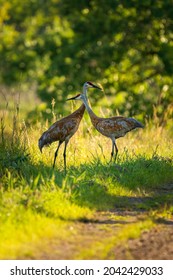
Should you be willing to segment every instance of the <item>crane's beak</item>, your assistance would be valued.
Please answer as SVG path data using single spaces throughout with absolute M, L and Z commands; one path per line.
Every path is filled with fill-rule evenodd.
M 66 99 L 66 101 L 72 100 L 76 100 L 79 99 L 80 95 L 80 94 L 77 95 L 71 98 Z
M 96 85 L 92 84 L 92 87 L 95 88 L 99 89 L 100 90 L 104 90 L 102 88 Z

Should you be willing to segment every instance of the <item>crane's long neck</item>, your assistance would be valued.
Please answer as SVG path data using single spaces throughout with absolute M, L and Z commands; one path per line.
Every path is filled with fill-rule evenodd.
M 89 105 L 88 100 L 86 96 L 87 95 L 84 95 L 83 102 L 85 106 L 87 111 L 89 112 L 87 113 L 91 113 L 92 111 L 91 107 Z
M 82 94 L 83 98 L 82 99 L 87 111 L 88 111 L 89 114 L 93 112 L 90 106 L 89 106 L 87 94 L 87 87 L 84 83 Z
M 88 100 L 86 94 L 83 94 L 83 98 L 82 99 L 88 113 L 92 121 L 93 118 L 97 118 L 97 117 L 92 110 L 88 102 Z
M 84 97 L 87 97 L 87 88 L 86 84 L 84 84 L 82 93 L 86 96 Z
M 89 105 L 87 95 L 87 87 L 85 83 L 83 87 L 82 94 L 83 98 L 82 99 L 87 111 L 88 111 L 88 113 L 92 111 L 92 110 Z

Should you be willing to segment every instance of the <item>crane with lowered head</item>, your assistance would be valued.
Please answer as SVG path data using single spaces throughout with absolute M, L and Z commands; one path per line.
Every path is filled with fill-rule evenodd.
M 63 151 L 64 163 L 64 167 L 66 171 L 66 149 L 70 139 L 76 132 L 77 131 L 85 110 L 85 106 L 83 103 L 78 109 L 71 114 L 57 121 L 53 124 L 43 133 L 38 142 L 38 145 L 41 152 L 44 146 L 48 146 L 54 142 L 59 141 L 58 146 L 55 152 L 54 156 L 53 169 L 55 166 L 55 164 L 59 149 L 62 143 L 65 142 L 64 153 Z M 89 83 L 85 82 L 83 86 L 83 91 L 86 95 L 88 87 L 89 88 L 100 88 L 93 84 L 94 83 Z

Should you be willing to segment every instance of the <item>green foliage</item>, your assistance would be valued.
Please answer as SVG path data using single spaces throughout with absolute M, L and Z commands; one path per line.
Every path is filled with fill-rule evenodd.
M 52 98 L 56 98 L 60 114 L 64 105 L 64 101 L 69 93 L 73 94 L 81 90 L 82 83 L 88 80 L 97 81 L 104 85 L 106 96 L 111 97 L 111 110 L 115 112 L 118 107 L 120 113 L 127 111 L 129 115 L 139 115 L 143 117 L 153 114 L 153 105 L 159 106 L 158 116 L 162 115 L 172 101 L 171 93 L 173 89 L 172 79 L 173 73 L 172 61 L 173 49 L 172 37 L 173 23 L 173 6 L 170 0 L 165 1 L 159 0 L 154 3 L 150 0 L 146 1 L 133 0 L 113 1 L 84 0 L 80 1 L 54 0 L 45 1 L 27 0 L 23 1 L 15 0 L 1 0 L 0 27 L 0 63 L 1 83 L 10 84 L 25 82 L 37 85 L 37 93 L 43 101 L 50 102 Z M 95 93 L 92 97 L 93 104 L 97 103 L 103 96 Z M 116 99 L 122 95 L 121 102 Z
M 100 135 L 92 138 L 78 130 L 77 138 L 73 137 L 67 151 L 67 158 L 68 170 L 66 176 L 63 169 L 62 149 L 60 152 L 55 170 L 52 169 L 52 162 L 55 145 L 45 149 L 42 155 L 36 145 L 41 132 L 41 124 L 37 123 L 34 127 L 28 128 L 21 124 L 18 113 L 19 107 L 13 118 L 12 130 L 6 126 L 7 119 L 1 118 L 0 159 L 0 249 L 0 258 L 33 258 L 42 244 L 56 238 L 57 246 L 62 242 L 66 242 L 70 235 L 70 227 L 74 227 L 77 222 L 86 222 L 94 220 L 96 216 L 96 211 L 109 211 L 113 209 L 124 211 L 134 211 L 138 210 L 147 211 L 150 219 L 120 230 L 119 234 L 115 236 L 109 244 L 117 243 L 119 239 L 124 240 L 139 235 L 143 228 L 150 228 L 153 217 L 150 213 L 164 208 L 165 216 L 168 212 L 166 208 L 172 209 L 173 194 L 169 190 L 165 192 L 163 186 L 171 185 L 173 178 L 173 168 L 172 139 L 168 130 L 158 127 L 147 128 L 140 132 L 120 140 L 118 163 L 108 163 L 111 147 Z M 78 252 L 80 257 L 93 255 L 90 250 L 85 250 L 81 247 Z M 100 254 L 100 258 L 110 248 L 107 238 L 100 247 L 105 249 Z

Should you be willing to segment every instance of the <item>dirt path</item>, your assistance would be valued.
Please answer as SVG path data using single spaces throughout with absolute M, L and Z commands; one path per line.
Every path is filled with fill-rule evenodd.
M 70 233 L 68 240 L 60 241 L 59 239 L 45 240 L 44 245 L 36 250 L 37 253 L 31 258 L 36 259 L 79 259 L 173 259 L 173 219 L 168 220 L 164 220 L 156 225 L 156 227 L 149 229 L 143 231 L 139 238 L 132 239 L 130 238 L 122 242 L 117 240 L 120 232 L 126 227 L 127 231 L 129 227 L 138 225 L 140 221 L 144 221 L 147 216 L 146 214 L 133 211 L 124 211 L 112 212 L 96 212 L 97 216 L 93 220 L 86 223 L 80 222 L 71 223 L 67 229 Z
M 148 232 L 144 232 L 141 236 L 140 238 L 133 240 L 129 240 L 126 245 L 127 246 L 118 246 L 114 248 L 112 254 L 113 252 L 116 254 L 116 258 L 120 260 L 126 259 L 147 260 L 173 260 L 173 221 L 168 221 L 168 224 L 165 224 L 157 227 Z
M 51 259 L 60 260 L 64 259 L 68 260 L 83 259 L 126 259 L 140 259 L 149 259 L 164 260 L 168 259 L 173 260 L 173 217 L 156 219 L 152 224 L 152 220 L 148 212 L 137 208 L 137 205 L 142 202 L 142 198 L 133 198 L 129 198 L 130 204 L 129 210 L 125 209 L 117 209 L 112 211 L 96 212 L 92 220 L 84 222 L 67 222 L 67 230 L 69 234 L 69 238 L 64 238 L 63 235 L 61 240 L 55 237 L 54 239 L 42 240 L 41 244 L 36 249 L 32 256 L 28 257 L 30 259 Z M 172 194 L 173 186 L 172 184 L 163 188 L 161 192 L 159 188 L 160 195 L 165 194 L 169 196 L 171 194 L 170 206 L 172 203 Z M 21 259 L 28 258 L 21 256 Z M 143 198 L 144 199 L 154 199 L 152 198 Z M 151 225 L 147 222 L 150 221 Z

